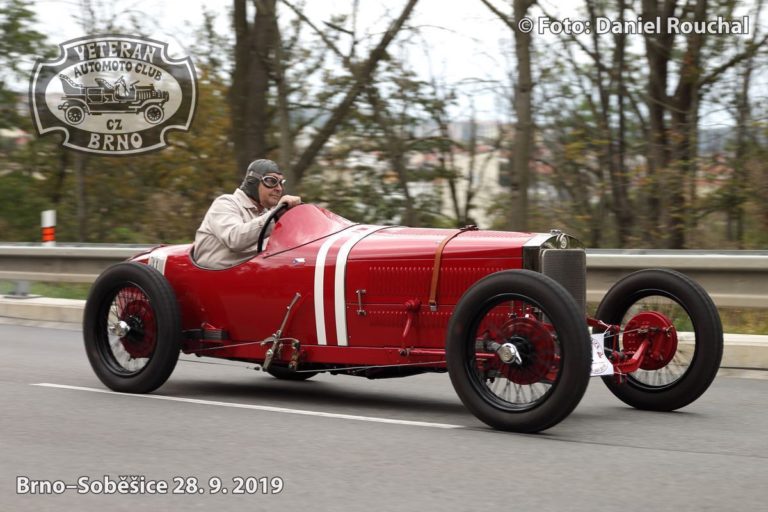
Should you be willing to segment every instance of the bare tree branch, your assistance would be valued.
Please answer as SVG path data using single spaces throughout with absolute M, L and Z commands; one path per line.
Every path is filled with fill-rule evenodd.
M 325 33 L 318 27 L 299 9 L 287 0 L 279 0 L 285 5 L 293 11 L 297 16 L 300 19 L 316 32 L 330 50 L 332 51 L 348 65 L 348 57 L 343 54 L 333 41 L 329 39 Z
M 751 42 L 747 49 L 731 58 L 730 60 L 715 68 L 699 81 L 699 87 L 704 87 L 715 82 L 720 75 L 731 67 L 756 54 L 756 52 L 768 42 L 768 33 L 757 43 Z
M 378 64 L 385 56 L 387 47 L 397 34 L 410 15 L 418 0 L 409 0 L 403 9 L 400 15 L 390 26 L 378 44 L 371 52 L 368 59 L 358 67 L 358 72 L 354 74 L 354 82 L 342 101 L 334 110 L 332 114 L 300 157 L 294 168 L 295 179 L 299 182 L 324 145 L 347 114 L 360 93 L 369 83 Z

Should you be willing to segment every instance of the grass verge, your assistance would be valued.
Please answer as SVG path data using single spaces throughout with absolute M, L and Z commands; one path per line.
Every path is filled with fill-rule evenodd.
M 79 299 L 86 300 L 91 285 L 86 283 L 54 283 L 32 282 L 29 285 L 31 295 L 37 295 L 54 298 Z M 16 288 L 17 283 L 10 281 L 0 281 L 0 296 L 12 294 Z

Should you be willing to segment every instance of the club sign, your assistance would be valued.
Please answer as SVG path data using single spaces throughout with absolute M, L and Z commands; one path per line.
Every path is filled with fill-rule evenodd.
M 167 55 L 167 44 L 148 39 L 122 35 L 107 35 L 74 39 L 60 44 L 60 55 L 55 61 L 37 60 L 30 84 L 30 110 L 39 136 L 55 132 L 63 132 L 62 146 L 78 151 L 103 155 L 133 155 L 161 149 L 167 145 L 166 136 L 169 130 L 188 131 L 193 118 L 197 97 L 196 74 L 190 58 L 170 59 Z

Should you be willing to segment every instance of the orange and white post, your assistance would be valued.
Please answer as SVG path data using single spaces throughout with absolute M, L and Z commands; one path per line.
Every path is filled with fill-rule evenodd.
M 41 221 L 42 243 L 43 246 L 54 246 L 56 242 L 55 241 L 56 214 L 56 210 L 47 210 L 41 212 Z

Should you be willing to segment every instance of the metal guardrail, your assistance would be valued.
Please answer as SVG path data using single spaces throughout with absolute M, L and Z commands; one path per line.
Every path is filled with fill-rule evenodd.
M 768 308 L 768 251 L 699 251 L 643 250 L 587 250 L 587 264 L 588 302 L 598 302 L 610 286 L 623 276 L 642 268 L 672 268 L 685 273 L 700 283 L 710 294 L 718 306 L 757 308 Z M 96 244 L 64 245 L 45 247 L 35 244 L 0 244 L 0 280 L 91 283 L 108 266 L 128 258 L 151 247 L 142 245 L 110 245 Z
M 104 269 L 113 264 L 124 260 L 138 253 L 148 249 L 153 246 L 88 244 L 76 245 L 42 246 L 38 244 L 0 244 L 0 280 L 51 282 L 92 283 Z
M 644 250 L 587 250 L 587 264 L 588 302 L 598 302 L 610 286 L 623 276 L 642 268 L 668 268 L 678 270 L 695 280 L 705 288 L 718 306 L 752 308 L 768 308 L 768 251 L 686 251 L 660 250 L 656 251 Z

